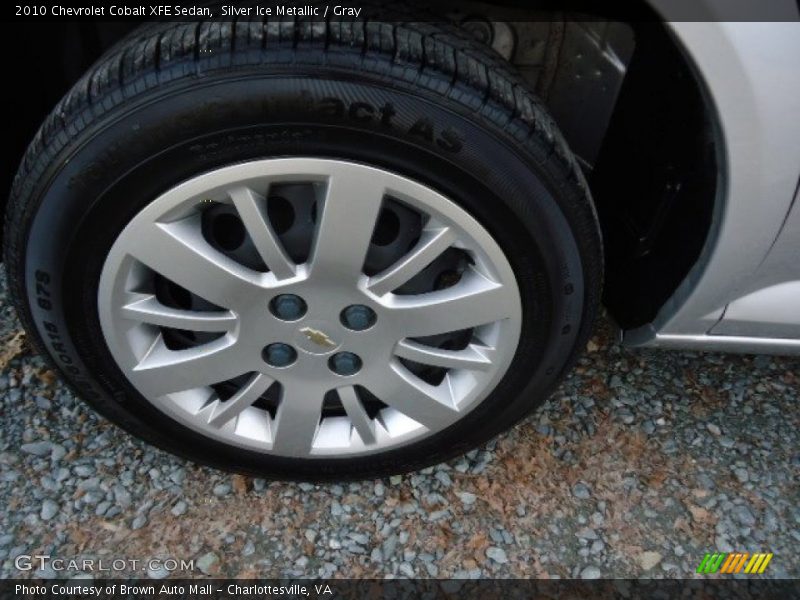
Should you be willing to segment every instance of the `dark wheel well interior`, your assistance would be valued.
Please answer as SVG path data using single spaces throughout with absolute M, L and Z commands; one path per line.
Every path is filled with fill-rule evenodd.
M 609 311 L 623 328 L 630 329 L 653 321 L 658 311 L 678 287 L 698 260 L 710 234 L 719 178 L 719 147 L 715 135 L 714 118 L 700 83 L 674 41 L 660 23 L 647 23 L 636 26 L 636 45 L 602 147 L 590 176 L 590 183 L 601 222 L 606 252 L 606 283 L 604 301 Z
M 719 153 L 712 112 L 694 71 L 665 26 L 651 19 L 644 22 L 628 24 L 633 33 L 633 44 L 614 103 L 610 104 L 603 134 L 590 158 L 582 160 L 599 214 L 606 251 L 605 305 L 616 321 L 626 330 L 650 322 L 697 262 L 710 233 L 719 177 Z M 19 91 L 7 99 L 14 123 L 7 129 L 9 150 L 1 173 L 4 203 L 23 153 L 44 118 L 71 86 L 103 52 L 137 24 L 74 22 L 54 24 L 26 23 L 5 32 L 2 43 L 7 56 L 19 57 L 7 63 Z M 582 74 L 565 48 L 563 18 L 549 15 L 545 27 L 533 26 L 533 32 L 542 31 L 541 65 L 517 64 L 539 91 L 576 152 L 586 143 L 574 134 L 581 122 L 571 121 L 594 100 L 580 98 L 567 109 L 562 94 L 548 92 Z M 534 41 L 507 57 L 514 64 L 533 55 Z M 523 35 L 509 23 L 511 34 L 521 44 Z M 481 33 L 473 15 L 469 16 L 471 28 Z M 552 34 L 560 22 L 562 36 Z

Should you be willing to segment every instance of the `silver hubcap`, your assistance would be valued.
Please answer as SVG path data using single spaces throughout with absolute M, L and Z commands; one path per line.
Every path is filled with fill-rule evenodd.
M 367 454 L 410 443 L 442 430 L 461 419 L 487 396 L 506 372 L 520 340 L 521 308 L 518 287 L 511 267 L 496 242 L 479 223 L 455 203 L 426 186 L 387 171 L 350 162 L 304 158 L 260 160 L 222 168 L 194 178 L 162 194 L 136 215 L 116 240 L 104 264 L 98 294 L 100 322 L 111 353 L 130 382 L 150 403 L 182 424 L 224 443 L 277 455 L 298 457 Z M 309 198 L 310 211 L 295 210 L 291 229 L 271 211 L 280 204 L 291 208 L 292 202 L 275 195 L 281 190 L 302 190 Z M 371 260 L 387 247 L 386 239 L 401 239 L 403 249 L 389 263 Z M 291 236 L 299 220 L 307 223 L 311 239 L 305 255 Z M 424 290 L 418 284 L 446 259 L 457 265 Z M 223 211 L 233 233 L 208 226 L 207 211 Z M 397 223 L 392 210 L 419 225 L 416 231 Z M 251 249 L 247 256 L 225 251 L 237 245 Z

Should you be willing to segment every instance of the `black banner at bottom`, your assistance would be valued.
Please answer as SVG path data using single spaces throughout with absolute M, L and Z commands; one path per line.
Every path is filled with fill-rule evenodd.
M 748 578 L 665 580 L 524 580 L 516 579 L 494 580 L 351 580 L 345 579 L 311 580 L 95 580 L 78 578 L 53 580 L 0 580 L 0 600 L 82 600 L 86 599 L 175 600 L 186 598 L 216 600 L 310 599 L 314 600 L 365 599 L 447 599 L 470 600 L 546 598 L 582 600 L 592 598 L 656 599 L 773 598 L 800 598 L 800 580 L 769 580 Z

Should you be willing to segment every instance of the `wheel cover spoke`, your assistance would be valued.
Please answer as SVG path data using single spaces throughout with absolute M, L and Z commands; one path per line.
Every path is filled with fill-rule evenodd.
M 259 254 L 264 262 L 279 280 L 294 277 L 296 273 L 296 266 L 287 255 L 269 221 L 266 211 L 266 199 L 249 188 L 241 186 L 233 188 L 230 192 L 230 196 Z
M 297 383 L 285 386 L 272 429 L 272 449 L 277 453 L 287 456 L 305 456 L 310 454 L 318 429 L 323 397 L 319 390 L 316 386 Z
M 416 247 L 397 263 L 390 268 L 370 279 L 366 287 L 373 293 L 381 296 L 403 285 L 425 268 L 455 241 L 456 237 L 451 228 L 447 227 L 424 230 L 421 238 Z
M 237 417 L 243 411 L 252 405 L 269 387 L 275 381 L 270 377 L 259 372 L 253 376 L 236 394 L 224 402 L 215 402 L 208 419 L 208 423 L 213 426 L 220 427 L 232 419 Z
M 460 415 L 447 381 L 437 386 L 430 385 L 416 377 L 400 364 L 393 360 L 383 372 L 381 376 L 370 382 L 369 389 L 389 405 L 430 430 L 439 430 L 454 422 Z
M 154 294 L 137 294 L 139 298 L 127 304 L 122 307 L 122 314 L 130 319 L 154 325 L 200 332 L 207 332 L 228 331 L 234 327 L 237 321 L 235 314 L 230 311 L 214 311 L 204 312 L 178 309 L 166 306 L 158 301 Z
M 484 371 L 491 368 L 493 348 L 472 344 L 462 350 L 448 350 L 429 346 L 410 340 L 405 339 L 398 342 L 395 351 L 395 356 L 419 363 L 444 368 L 476 370 Z
M 340 400 L 347 415 L 350 418 L 353 428 L 357 433 L 361 440 L 365 445 L 374 444 L 376 441 L 375 423 L 368 415 L 357 395 L 355 388 L 352 386 L 346 386 L 337 390 Z
M 173 223 L 157 223 L 143 229 L 142 238 L 130 244 L 130 254 L 150 268 L 186 289 L 219 306 L 230 308 L 246 301 L 256 290 L 257 274 L 216 251 L 204 241 L 198 229 L 191 222 L 181 221 Z
M 131 374 L 135 377 L 136 384 L 152 395 L 157 396 L 209 385 L 235 377 L 242 373 L 241 361 L 234 350 L 235 345 L 233 339 L 226 337 L 206 345 L 177 351 L 170 350 L 165 344 L 163 338 L 159 336 L 145 356 L 133 369 Z
M 513 302 L 503 285 L 490 280 L 474 272 L 454 287 L 417 296 L 395 296 L 388 305 L 405 322 L 405 332 L 407 337 L 425 336 L 465 329 L 482 325 L 510 317 L 514 311 Z
M 266 159 L 221 168 L 184 182 L 149 203 L 122 231 L 106 257 L 97 294 L 101 328 L 114 360 L 137 391 L 168 417 L 211 439 L 246 450 L 292 458 L 341 457 L 374 454 L 417 442 L 457 423 L 488 397 L 511 365 L 520 337 L 522 313 L 519 289 L 511 265 L 493 237 L 459 205 L 424 185 L 388 171 L 345 161 L 306 158 Z
M 345 280 L 355 282 L 361 277 L 362 268 L 380 210 L 384 189 L 378 182 L 358 180 L 341 175 L 330 178 L 319 221 L 311 263 L 311 276 L 338 281 Z

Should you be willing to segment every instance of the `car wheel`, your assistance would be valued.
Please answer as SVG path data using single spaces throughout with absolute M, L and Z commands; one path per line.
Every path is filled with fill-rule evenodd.
M 308 23 L 298 22 L 165 24 L 143 28 L 111 50 L 62 101 L 37 134 L 15 180 L 6 226 L 6 260 L 16 306 L 33 340 L 92 407 L 127 430 L 174 453 L 217 467 L 281 478 L 358 478 L 419 468 L 463 452 L 507 429 L 547 398 L 588 338 L 600 290 L 602 255 L 596 217 L 580 170 L 553 123 L 523 81 L 489 50 L 452 28 L 430 24 L 366 23 Z

